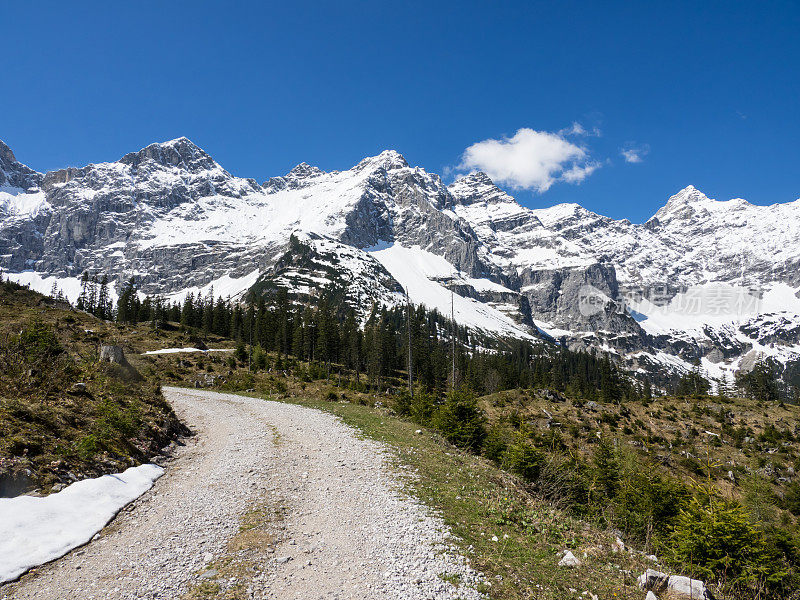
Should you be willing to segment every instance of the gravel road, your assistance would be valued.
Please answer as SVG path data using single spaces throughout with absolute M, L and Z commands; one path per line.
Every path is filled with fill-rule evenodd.
M 167 464 L 167 472 L 149 492 L 128 507 L 90 544 L 28 574 L 15 583 L 0 587 L 0 599 L 100 599 L 251 598 L 278 599 L 482 598 L 474 588 L 482 579 L 450 543 L 446 526 L 423 505 L 401 493 L 399 480 L 390 467 L 388 451 L 379 443 L 359 438 L 355 431 L 330 414 L 300 406 L 203 391 L 165 387 L 164 392 L 182 420 L 196 432 Z

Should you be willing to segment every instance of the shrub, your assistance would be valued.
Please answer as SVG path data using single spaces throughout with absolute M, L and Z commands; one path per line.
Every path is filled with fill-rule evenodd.
M 620 468 L 617 451 L 609 441 L 604 438 L 599 442 L 594 454 L 593 458 L 595 466 L 595 480 L 597 484 L 597 488 L 608 498 L 613 498 L 616 494 L 621 482 L 621 477 Z
M 257 371 L 266 369 L 268 364 L 268 358 L 267 354 L 264 350 L 260 345 L 256 345 L 253 351 L 252 358 L 252 365 L 253 369 Z
M 420 390 L 418 390 L 411 401 L 410 406 L 410 417 L 416 422 L 422 425 L 430 425 L 436 409 L 436 396 L 432 393 Z
M 411 415 L 412 403 L 412 399 L 407 389 L 402 389 L 399 394 L 395 395 L 392 407 L 396 414 L 403 417 L 408 417 Z
M 517 435 L 515 440 L 508 446 L 503 454 L 503 458 L 502 463 L 504 468 L 516 474 L 530 482 L 535 482 L 539 477 L 545 458 L 543 453 L 537 449 L 522 436 Z
M 699 486 L 690 500 L 677 516 L 670 540 L 670 545 L 674 558 L 691 568 L 693 574 L 707 580 L 714 579 L 720 580 L 734 587 L 776 587 L 787 574 L 775 548 L 769 545 L 763 533 L 752 522 L 748 513 L 740 503 L 717 497 L 715 490 L 704 486 Z
M 242 364 L 246 362 L 248 357 L 248 353 L 243 342 L 239 342 L 233 354 L 236 360 L 238 360 Z
M 489 431 L 485 440 L 483 450 L 484 456 L 498 464 L 502 464 L 503 457 L 508 446 L 507 437 L 507 432 L 495 424 Z
M 478 405 L 476 397 L 471 391 L 464 389 L 452 391 L 448 394 L 446 400 L 439 408 L 434 419 L 434 424 L 443 434 L 446 439 L 457 446 L 475 452 L 479 452 L 486 436 L 485 417 Z
M 49 359 L 61 354 L 63 350 L 52 328 L 38 320 L 35 320 L 22 330 L 19 337 L 19 348 L 21 353 L 31 362 Z

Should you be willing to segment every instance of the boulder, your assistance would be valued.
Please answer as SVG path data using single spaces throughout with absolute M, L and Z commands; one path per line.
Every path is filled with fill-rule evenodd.
M 667 586 L 670 597 L 676 600 L 714 600 L 710 592 L 706 587 L 703 581 L 697 580 L 684 576 L 673 575 L 668 578 Z
M 705 585 L 703 581 L 695 580 L 685 576 L 671 575 L 648 568 L 644 573 L 637 578 L 637 583 L 641 589 L 646 590 L 654 594 L 666 594 L 672 600 L 714 600 L 711 592 Z
M 122 347 L 114 345 L 105 345 L 100 347 L 100 362 L 108 362 L 118 364 L 125 364 L 126 362 Z
M 666 590 L 669 577 L 666 573 L 660 572 L 653 569 L 648 569 L 637 578 L 637 584 L 641 589 L 660 593 Z

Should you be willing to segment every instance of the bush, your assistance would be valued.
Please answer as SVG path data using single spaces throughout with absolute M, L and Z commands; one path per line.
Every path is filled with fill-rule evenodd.
M 268 358 L 267 354 L 264 350 L 260 345 L 256 345 L 253 351 L 252 356 L 252 367 L 254 371 L 262 370 L 266 370 L 268 363 Z
M 420 390 L 418 390 L 411 401 L 410 410 L 410 417 L 417 423 L 423 425 L 430 425 L 436 411 L 436 396 L 432 393 Z
M 598 489 L 608 498 L 614 498 L 620 485 L 621 477 L 620 468 L 617 451 L 614 447 L 607 439 L 603 438 L 599 442 L 594 454 L 595 474 L 595 479 Z
M 243 364 L 247 361 L 248 353 L 243 343 L 239 342 L 233 354 L 235 358 L 239 363 Z
M 538 450 L 521 435 L 517 435 L 515 441 L 508 445 L 503 455 L 502 464 L 505 469 L 525 479 L 530 482 L 534 482 L 538 479 L 545 460 L 543 453 Z
M 706 487 L 698 487 L 685 508 L 677 516 L 670 540 L 670 545 L 674 558 L 690 568 L 694 575 L 707 580 L 715 579 L 737 588 L 776 587 L 787 574 L 776 550 L 768 544 L 765 536 L 752 522 L 748 513 L 740 503 L 716 497 L 716 491 Z
M 37 320 L 35 320 L 22 330 L 19 337 L 19 348 L 21 353 L 31 362 L 43 360 L 52 358 L 60 354 L 64 351 L 51 327 Z
M 483 450 L 485 457 L 498 464 L 502 464 L 503 457 L 508 446 L 507 437 L 507 432 L 499 426 L 495 425 L 489 431 L 485 440 Z
M 288 386 L 286 382 L 283 378 L 273 376 L 269 376 L 260 384 L 259 388 L 264 394 L 281 395 L 288 393 Z
M 439 408 L 434 418 L 434 426 L 440 430 L 446 439 L 457 446 L 473 452 L 479 452 L 486 436 L 485 417 L 478 405 L 475 395 L 470 391 L 463 389 L 451 391 L 447 396 L 446 400 Z
M 405 417 L 411 416 L 412 404 L 412 398 L 407 389 L 402 389 L 394 398 L 392 406 L 393 409 L 398 416 Z

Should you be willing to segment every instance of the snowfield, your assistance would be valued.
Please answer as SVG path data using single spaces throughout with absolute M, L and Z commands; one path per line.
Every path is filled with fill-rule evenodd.
M 407 291 L 414 303 L 423 305 L 430 309 L 436 309 L 442 314 L 449 317 L 452 297 L 455 322 L 489 332 L 493 332 L 516 337 L 531 338 L 532 336 L 510 318 L 498 310 L 486 304 L 473 299 L 454 294 L 435 279 L 449 280 L 455 276 L 459 282 L 461 276 L 451 264 L 443 258 L 418 247 L 406 248 L 398 244 L 380 246 L 368 250 Z M 484 289 L 505 290 L 502 286 L 489 281 L 468 279 Z
M 128 469 L 122 473 L 76 482 L 59 492 L 45 497 L 21 496 L 13 498 L 0 498 L 0 583 L 13 580 L 31 568 L 59 558 L 71 550 L 88 542 L 126 505 L 145 493 L 164 472 L 163 468 L 153 464 L 146 464 Z

